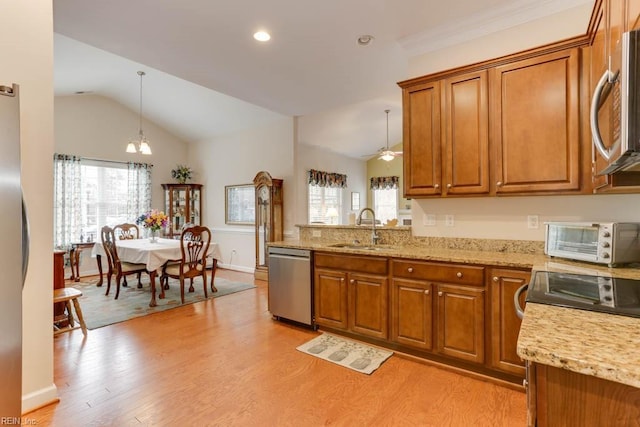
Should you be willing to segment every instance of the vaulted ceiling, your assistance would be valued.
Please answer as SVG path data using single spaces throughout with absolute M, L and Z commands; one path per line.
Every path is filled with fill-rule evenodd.
M 55 60 L 55 93 L 59 96 L 89 93 L 112 98 L 137 112 L 139 97 L 139 69 L 148 73 L 143 79 L 144 115 L 186 141 L 208 140 L 285 116 L 329 115 L 336 131 L 344 132 L 339 137 L 354 143 L 334 145 L 332 149 L 354 157 L 373 152 L 385 143 L 385 109 L 390 108 L 390 142 L 401 141 L 401 94 L 396 82 L 408 78 L 408 62 L 412 57 L 587 3 L 593 4 L 593 0 L 455 0 L 446 1 L 408 0 L 328 0 L 315 2 L 282 0 L 161 0 L 54 0 Z M 251 35 L 262 28 L 273 36 L 268 43 L 258 43 Z M 360 35 L 373 35 L 373 42 L 367 46 L 358 45 L 357 40 Z M 327 138 L 331 139 L 331 129 L 324 129 Z

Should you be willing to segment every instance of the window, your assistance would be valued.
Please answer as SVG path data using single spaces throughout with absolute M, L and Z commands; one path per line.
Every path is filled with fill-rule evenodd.
M 376 214 L 376 218 L 384 225 L 388 220 L 398 219 L 398 192 L 399 176 L 388 176 L 386 177 L 372 177 L 370 180 L 370 188 L 372 192 L 374 210 Z
M 309 223 L 341 224 L 342 201 L 342 189 L 347 187 L 347 175 L 310 169 L 308 172 L 308 217 Z
M 339 214 L 342 210 L 342 188 L 334 187 L 322 187 L 314 185 L 308 185 L 308 201 L 309 223 L 340 224 L 341 222 Z
M 373 194 L 374 210 L 376 214 L 376 219 L 379 219 L 382 224 L 386 224 L 386 221 L 398 218 L 398 191 L 397 187 L 392 189 L 376 189 L 372 190 Z
M 126 163 L 85 159 L 75 156 L 56 154 L 54 158 L 54 244 L 56 248 L 65 249 L 75 242 L 89 242 L 99 240 L 101 227 L 105 225 L 113 226 L 122 223 L 133 223 L 140 214 L 151 208 L 151 174 L 152 164 Z
M 109 164 L 108 166 L 100 165 L 81 165 L 81 222 L 80 241 L 94 241 L 100 238 L 100 228 L 105 225 L 112 225 L 135 222 L 135 218 L 128 217 L 128 174 L 127 165 Z

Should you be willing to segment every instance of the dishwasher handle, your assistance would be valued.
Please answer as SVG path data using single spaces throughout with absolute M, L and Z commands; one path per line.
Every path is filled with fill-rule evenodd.
M 270 259 L 271 258 L 285 259 L 296 260 L 309 260 L 311 259 L 307 256 L 300 256 L 290 255 L 276 254 L 273 253 L 269 254 Z
M 524 308 L 520 306 L 520 295 L 527 290 L 529 285 L 525 284 L 518 288 L 514 294 L 514 306 L 516 314 L 519 319 L 523 319 L 524 315 Z

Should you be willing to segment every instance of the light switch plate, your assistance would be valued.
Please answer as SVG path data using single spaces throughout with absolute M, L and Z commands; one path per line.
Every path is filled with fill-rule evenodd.
M 529 215 L 528 217 L 527 215 L 527 220 L 528 228 L 531 229 L 538 229 L 539 227 L 539 223 L 538 216 L 536 215 Z
M 449 227 L 453 227 L 454 225 L 454 216 L 452 215 L 445 215 L 445 226 Z
M 435 226 L 436 224 L 436 215 L 432 214 L 424 214 L 423 217 L 423 225 L 426 226 Z

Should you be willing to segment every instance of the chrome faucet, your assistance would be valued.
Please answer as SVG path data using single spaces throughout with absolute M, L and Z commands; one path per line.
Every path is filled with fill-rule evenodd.
M 372 225 L 371 242 L 374 246 L 375 245 L 377 244 L 380 238 L 376 232 L 376 227 L 375 229 L 376 224 L 375 213 L 373 209 L 366 207 L 368 208 L 364 208 L 359 212 L 356 223 L 357 225 L 361 225 L 362 221 L 362 216 L 365 211 L 367 211 L 371 212 L 372 218 Z

